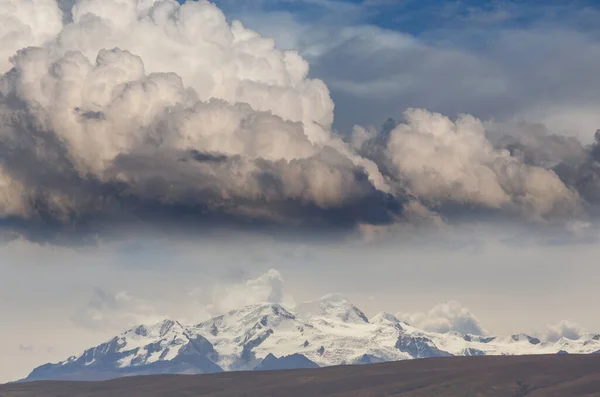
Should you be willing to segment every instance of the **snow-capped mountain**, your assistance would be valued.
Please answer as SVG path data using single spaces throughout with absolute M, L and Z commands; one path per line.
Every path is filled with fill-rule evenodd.
M 150 326 L 140 325 L 125 332 L 98 346 L 88 349 L 78 356 L 73 356 L 64 361 L 57 364 L 45 364 L 33 370 L 26 380 L 59 379 L 88 380 L 97 380 L 108 379 L 123 376 L 169 373 L 189 374 L 222 372 L 223 370 L 218 364 L 218 354 L 208 340 L 198 333 L 191 332 L 190 328 L 170 320 L 166 320 L 160 323 Z
M 35 369 L 26 380 L 58 379 L 105 379 L 124 376 L 165 373 L 182 373 L 193 374 L 240 370 L 260 370 L 304 368 L 345 364 L 363 364 L 419 358 L 452 356 L 543 354 L 587 354 L 600 352 L 600 335 L 587 335 L 577 340 L 563 338 L 556 342 L 546 342 L 522 333 L 506 337 L 488 337 L 455 333 L 442 334 L 424 331 L 399 320 L 389 313 L 381 313 L 369 319 L 361 310 L 342 296 L 336 294 L 326 296 L 317 301 L 300 304 L 292 311 L 278 304 L 269 303 L 250 305 L 192 326 L 185 326 L 169 319 L 152 326 L 142 325 L 131 329 L 98 346 L 56 364 L 46 364 Z

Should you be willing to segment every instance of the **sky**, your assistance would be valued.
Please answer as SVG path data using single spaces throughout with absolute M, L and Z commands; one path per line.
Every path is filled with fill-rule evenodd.
M 526 332 L 550 340 L 600 330 L 594 304 L 598 299 L 598 212 L 600 201 L 600 81 L 596 67 L 600 60 L 599 4 L 592 1 L 541 1 L 231 0 L 185 2 L 142 0 L 0 0 L 0 318 L 0 383 L 22 378 L 38 365 L 62 360 L 135 325 L 171 318 L 190 325 L 247 304 L 269 301 L 290 306 L 338 291 L 371 316 L 385 310 L 425 329 L 505 335 Z

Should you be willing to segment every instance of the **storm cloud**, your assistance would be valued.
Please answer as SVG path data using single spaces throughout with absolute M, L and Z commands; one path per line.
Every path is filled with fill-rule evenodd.
M 324 81 L 309 78 L 309 65 L 297 52 L 277 50 L 274 41 L 244 27 L 240 21 L 228 22 L 222 12 L 208 1 L 188 2 L 133 0 L 83 0 L 67 2 L 32 0 L 8 1 L 0 29 L 1 56 L 0 99 L 0 224 L 8 235 L 23 236 L 31 240 L 64 243 L 106 237 L 120 229 L 200 230 L 213 227 L 306 229 L 351 231 L 366 226 L 386 226 L 429 218 L 450 219 L 462 209 L 486 211 L 538 223 L 585 218 L 598 196 L 598 146 L 585 147 L 576 141 L 546 135 L 530 139 L 491 138 L 486 123 L 466 114 L 454 119 L 423 109 L 407 109 L 402 120 L 378 129 L 356 126 L 352 134 L 334 131 L 334 105 Z

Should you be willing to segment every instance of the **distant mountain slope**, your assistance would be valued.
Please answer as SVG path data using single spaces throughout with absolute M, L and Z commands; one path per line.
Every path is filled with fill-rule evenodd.
M 174 397 L 178 396 L 231 397 L 243 395 L 247 397 L 281 396 L 292 397 L 361 397 L 384 396 L 409 397 L 463 397 L 467 396 L 496 397 L 600 397 L 600 355 L 539 355 L 535 356 L 461 357 L 449 357 L 360 366 L 342 366 L 306 370 L 226 373 L 194 376 L 181 376 L 165 375 L 119 379 L 106 382 L 35 382 L 0 386 L 0 397 Z
M 79 356 L 72 357 L 65 361 L 57 364 L 47 364 L 34 369 L 27 379 L 32 380 L 55 379 L 88 380 L 102 380 L 124 376 L 158 374 L 197 374 L 223 372 L 222 368 L 216 363 L 218 356 L 212 345 L 207 339 L 196 333 L 192 334 L 187 329 L 176 322 L 168 320 L 150 327 L 142 325 L 129 330 L 105 343 L 87 350 Z
M 321 367 L 345 364 L 365 364 L 431 357 L 540 354 L 588 354 L 600 351 L 600 335 L 587 335 L 577 340 L 562 339 L 554 343 L 542 341 L 522 333 L 506 337 L 486 337 L 453 333 L 442 334 L 420 330 L 387 313 L 381 313 L 370 319 L 358 308 L 341 295 L 328 295 L 317 301 L 300 304 L 292 311 L 278 304 L 266 303 L 247 306 L 192 326 L 185 326 L 175 321 L 167 320 L 151 326 L 142 325 L 131 329 L 102 344 L 57 364 L 46 364 L 33 370 L 26 380 L 96 380 L 135 375 L 158 374 L 201 374 L 225 371 L 253 370 L 262 365 L 263 369 L 298 368 L 314 364 Z
M 303 369 L 320 368 L 317 364 L 311 361 L 301 354 L 296 353 L 291 355 L 278 358 L 271 354 L 268 355 L 259 365 L 254 368 L 255 371 L 278 370 Z

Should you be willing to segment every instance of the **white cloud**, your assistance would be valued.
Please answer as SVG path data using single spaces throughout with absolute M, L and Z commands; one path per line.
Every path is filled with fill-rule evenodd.
M 139 0 L 77 0 L 64 19 L 56 3 L 10 2 L 10 17 L 22 21 L 4 29 L 35 33 L 11 59 L 14 67 L 0 78 L 0 217 L 19 220 L 8 225 L 32 239 L 66 238 L 67 224 L 76 238 L 89 234 L 110 234 L 121 228 L 174 225 L 177 232 L 190 224 L 200 228 L 210 222 L 252 228 L 266 224 L 322 228 L 344 226 L 348 231 L 360 226 L 373 236 L 399 222 L 441 224 L 456 207 L 506 212 L 544 221 L 558 216 L 579 217 L 583 204 L 574 189 L 566 185 L 555 173 L 496 147 L 487 139 L 482 121 L 470 115 L 453 119 L 422 109 L 408 111 L 390 135 L 357 126 L 351 144 L 332 128 L 334 104 L 324 81 L 310 77 L 308 63 L 298 52 L 277 50 L 274 41 L 244 27 L 240 21 L 228 22 L 225 15 L 210 1 L 187 2 Z M 328 38 L 330 28 L 316 30 L 298 43 L 333 87 L 354 96 L 356 107 L 377 98 L 400 112 L 405 104 L 394 96 L 398 92 L 413 92 L 414 106 L 427 97 L 468 108 L 482 96 L 496 96 L 505 86 L 505 70 L 466 51 L 433 47 L 409 35 L 369 26 L 346 26 Z M 53 9 L 42 15 L 29 9 L 32 4 Z M 527 42 L 540 43 L 543 37 L 529 33 Z M 361 150 L 375 140 L 380 151 Z M 470 100 L 456 100 L 459 92 L 468 92 Z M 543 71 L 554 78 L 557 70 Z M 309 23 L 298 31 L 312 30 Z
M 247 20 L 254 29 L 280 39 L 277 44 L 298 49 L 311 63 L 313 75 L 326 81 L 336 102 L 336 124 L 343 129 L 349 129 L 355 124 L 379 124 L 388 117 L 395 117 L 406 107 L 421 107 L 451 115 L 467 113 L 486 120 L 542 122 L 554 133 L 576 135 L 588 143 L 600 120 L 596 110 L 599 104 L 596 93 L 599 87 L 593 66 L 600 58 L 596 27 L 581 22 L 598 14 L 594 6 L 585 9 L 565 3 L 557 13 L 556 3 L 545 5 L 542 10 L 524 3 L 512 4 L 509 12 L 503 2 L 502 8 L 488 11 L 465 6 L 461 13 L 454 3 L 422 22 L 427 29 L 419 36 L 368 24 L 373 8 L 356 9 L 362 20 L 324 11 L 325 17 L 313 19 L 309 24 L 299 22 L 307 19 L 292 13 L 272 12 L 268 9 L 247 11 L 241 6 L 231 12 Z M 401 10 L 403 18 L 424 17 L 406 10 Z M 523 17 L 527 13 L 532 24 L 511 23 Z M 376 4 L 374 10 L 385 13 L 387 9 Z M 436 24 L 435 18 L 443 18 L 443 24 Z M 394 10 L 402 9 L 395 1 Z
M 57 5 L 56 0 L 3 0 L 0 4 L 0 73 L 4 73 L 12 67 L 8 59 L 15 54 L 17 50 L 29 46 L 43 45 L 47 41 L 53 39 L 58 32 L 62 29 L 62 14 Z
M 195 288 L 170 293 L 169 296 L 140 296 L 125 291 L 115 292 L 96 287 L 88 302 L 77 310 L 70 318 L 78 326 L 98 332 L 121 332 L 129 327 L 141 324 L 152 324 L 168 318 L 186 323 L 193 324 L 244 306 L 259 303 L 275 303 L 291 306 L 295 305 L 293 298 L 285 292 L 284 279 L 279 271 L 272 269 L 256 277 L 238 282 L 231 282 L 216 279 Z
M 387 147 L 393 164 L 397 167 L 400 179 L 406 181 L 409 190 L 417 196 L 428 201 L 446 200 L 461 203 L 470 203 L 496 209 L 515 207 L 525 215 L 542 217 L 551 214 L 576 214 L 580 209 L 580 200 L 578 194 L 563 183 L 554 172 L 538 167 L 526 165 L 505 150 L 496 150 L 486 137 L 483 123 L 471 116 L 460 116 L 455 122 L 440 114 L 428 112 L 422 109 L 410 109 L 405 112 L 406 122 L 400 124 L 391 132 Z
M 487 332 L 480 323 L 476 316 L 468 309 L 464 307 L 458 302 L 454 301 L 440 304 L 436 306 L 427 313 L 420 312 L 412 313 L 398 313 L 396 317 L 414 326 L 428 331 L 441 333 L 456 332 L 463 334 L 485 335 Z
M 168 317 L 160 314 L 156 311 L 156 305 L 151 302 L 132 296 L 125 291 L 116 293 L 108 292 L 100 288 L 96 288 L 87 304 L 80 308 L 72 317 L 73 322 L 77 325 L 99 332 L 120 332 L 129 327 L 139 324 L 152 324 Z
M 106 202 L 97 202 L 98 194 L 82 190 L 80 178 L 91 178 L 110 189 L 113 184 L 128 184 L 126 196 L 142 196 L 161 205 L 184 204 L 243 218 L 249 217 L 284 223 L 289 204 L 312 205 L 325 209 L 342 206 L 377 193 L 373 187 L 385 189 L 384 179 L 372 162 L 359 156 L 331 132 L 334 105 L 323 81 L 307 78 L 309 64 L 294 51 L 276 50 L 273 41 L 245 28 L 238 20 L 228 24 L 221 10 L 206 1 L 179 3 L 171 1 L 160 2 L 79 0 L 72 9 L 72 21 L 63 27 L 52 42 L 21 50 L 12 58 L 13 70 L 0 78 L 3 97 L 16 96 L 20 101 L 3 101 L 0 111 L 4 124 L 0 132 L 4 144 L 38 151 L 31 164 L 17 164 L 5 158 L 0 167 L 0 184 L 5 187 L 0 198 L 1 215 L 32 219 L 38 216 L 32 203 L 42 185 L 48 211 L 64 223 L 71 215 L 104 210 Z M 36 181 L 41 161 L 55 177 Z M 35 137 L 42 132 L 52 143 L 36 149 Z M 28 177 L 15 176 L 19 166 Z M 11 117 L 27 108 L 27 116 Z M 365 168 L 370 181 L 362 178 Z M 281 205 L 264 205 L 278 201 Z
M 282 304 L 288 306 L 293 306 L 294 302 L 293 298 L 284 292 L 284 280 L 280 272 L 271 268 L 270 270 L 256 278 L 235 284 L 216 287 L 212 292 L 211 301 L 209 305 L 209 310 L 216 314 L 220 314 L 227 311 L 237 309 L 246 305 L 265 302 Z
M 547 326 L 545 331 L 540 334 L 540 337 L 544 340 L 552 342 L 555 342 L 564 337 L 565 338 L 573 340 L 577 340 L 587 332 L 580 326 L 572 321 L 564 320 L 556 324 Z

